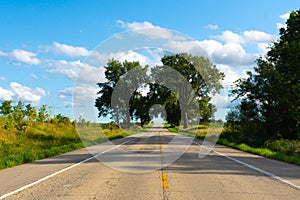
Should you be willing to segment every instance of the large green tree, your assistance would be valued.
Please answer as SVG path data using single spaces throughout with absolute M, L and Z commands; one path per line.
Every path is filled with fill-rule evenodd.
M 248 121 L 256 115 L 258 115 L 260 123 L 263 124 L 263 128 L 260 132 L 265 133 L 264 138 L 297 138 L 300 134 L 299 124 L 300 114 L 300 28 L 300 10 L 291 12 L 290 16 L 286 23 L 286 28 L 280 28 L 280 37 L 278 41 L 274 42 L 270 49 L 265 57 L 262 57 L 257 60 L 257 67 L 254 68 L 254 72 L 248 72 L 248 77 L 244 79 L 240 79 L 236 82 L 235 87 L 232 92 L 236 99 L 241 99 L 245 106 L 240 108 L 240 113 L 248 113 Z
M 183 122 L 184 129 L 188 127 L 188 120 L 196 117 L 201 115 L 202 119 L 207 120 L 213 115 L 214 107 L 209 103 L 210 99 L 209 95 L 219 92 L 222 87 L 220 81 L 226 76 L 216 68 L 216 66 L 211 63 L 210 60 L 201 56 L 195 56 L 183 53 L 182 54 L 170 55 L 165 55 L 161 60 L 164 66 L 157 66 L 151 70 L 155 81 L 163 80 L 168 77 L 168 85 L 173 85 L 176 89 L 178 94 L 177 94 L 172 98 L 175 98 L 175 96 L 179 97 L 180 103 L 180 110 L 173 105 L 174 110 L 181 111 Z M 165 67 L 167 66 L 180 74 L 184 79 L 183 81 L 177 74 Z M 200 113 L 193 112 L 195 105 L 200 108 Z M 171 93 L 167 93 L 167 88 L 165 93 L 170 95 L 167 96 L 169 103 Z M 169 73 L 174 73 L 172 78 L 169 78 L 170 77 Z M 176 100 L 172 102 L 176 104 Z M 167 106 L 170 108 L 170 105 Z
M 210 101 L 209 94 L 218 92 L 222 87 L 220 81 L 225 76 L 209 60 L 203 57 L 194 56 L 186 54 L 178 54 L 170 56 L 165 56 L 161 59 L 163 66 L 156 66 L 151 69 L 150 75 L 147 74 L 148 66 L 143 67 L 137 62 L 121 62 L 114 60 L 110 60 L 105 68 L 105 75 L 106 81 L 98 84 L 100 89 L 95 105 L 99 111 L 99 117 L 111 116 L 118 124 L 122 124 L 128 127 L 131 119 L 140 119 L 142 125 L 151 120 L 149 113 L 150 108 L 155 104 L 159 104 L 164 107 L 167 113 L 167 121 L 174 125 L 178 125 L 182 115 L 185 129 L 188 125 L 188 120 L 199 116 L 199 114 L 206 120 L 211 117 L 214 111 L 214 107 L 208 102 Z M 147 95 L 141 95 L 140 87 L 149 88 Z M 200 113 L 197 108 L 201 107 Z
M 130 120 L 134 117 L 133 114 L 136 113 L 136 106 L 143 102 L 136 99 L 141 96 L 140 93 L 139 88 L 143 86 L 147 81 L 147 74 L 148 66 L 142 67 L 139 62 L 130 62 L 128 61 L 120 62 L 114 59 L 109 61 L 105 67 L 105 74 L 106 82 L 98 83 L 100 90 L 98 93 L 98 97 L 96 100 L 95 105 L 99 111 L 98 117 L 105 117 L 109 115 L 117 122 L 115 123 L 121 124 L 125 127 L 129 127 Z M 137 106 L 141 108 L 143 106 Z M 141 116 L 143 114 L 138 114 Z

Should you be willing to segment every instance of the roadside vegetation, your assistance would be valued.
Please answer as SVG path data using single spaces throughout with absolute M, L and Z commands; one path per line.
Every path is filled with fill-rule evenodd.
M 226 118 L 226 123 L 219 139 L 218 143 L 252 153 L 279 160 L 295 164 L 300 165 L 300 86 L 299 82 L 300 78 L 300 59 L 299 55 L 300 49 L 300 10 L 291 12 L 285 27 L 279 30 L 280 37 L 277 41 L 270 45 L 269 50 L 265 56 L 261 57 L 256 61 L 257 65 L 253 70 L 247 72 L 247 77 L 237 80 L 233 86 L 231 91 L 231 95 L 237 104 L 228 114 Z M 197 133 L 195 137 L 202 139 L 205 137 L 205 125 L 199 125 Z M 172 131 L 177 131 L 172 127 L 167 127 Z
M 265 144 L 260 147 L 255 147 L 238 140 L 239 140 L 238 134 L 234 135 L 230 133 L 226 132 L 226 123 L 224 127 L 222 126 L 224 125 L 216 123 L 216 124 L 203 123 L 196 126 L 191 127 L 187 129 L 183 129 L 183 127 L 180 127 L 180 134 L 181 134 L 197 138 L 198 139 L 203 140 L 205 137 L 209 128 L 218 132 L 222 131 L 221 135 L 217 142 L 217 144 L 223 145 L 243 151 L 251 153 L 273 159 L 293 164 L 300 165 L 300 140 L 289 140 L 285 139 L 275 140 L 268 140 Z M 165 126 L 169 131 L 174 133 L 178 133 L 179 126 L 174 126 L 167 123 L 166 122 Z
M 51 117 L 50 112 L 45 104 L 38 109 L 29 104 L 25 105 L 23 102 L 19 102 L 14 105 L 11 101 L 4 101 L 0 106 L 0 169 L 6 168 L 61 154 L 70 151 L 106 141 L 120 138 L 149 129 L 149 125 L 142 129 L 140 127 L 136 126 L 125 132 L 113 124 L 101 124 L 86 122 L 79 123 L 75 121 L 73 122 L 67 117 L 60 114 Z M 90 135 L 89 141 L 83 142 L 80 136 L 84 136 L 85 131 Z M 99 137 L 99 132 L 102 133 L 102 138 Z

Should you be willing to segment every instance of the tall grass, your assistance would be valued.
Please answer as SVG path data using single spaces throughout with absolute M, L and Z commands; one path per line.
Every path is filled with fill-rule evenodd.
M 72 124 L 56 125 L 48 123 L 40 123 L 32 122 L 25 131 L 10 131 L 1 128 L 3 124 L 3 120 L 0 120 L 0 169 L 14 166 L 40 159 L 56 155 L 70 151 L 75 149 L 82 148 L 83 145 L 79 138 L 74 126 Z
M 9 130 L 4 129 L 5 119 L 0 117 L 0 169 L 6 168 L 53 156 L 57 155 L 87 146 L 100 143 L 109 140 L 117 139 L 149 129 L 150 125 L 143 129 L 136 126 L 133 128 L 127 131 L 122 130 L 108 124 L 94 124 L 87 126 L 79 126 L 75 127 L 72 123 L 67 123 L 56 124 L 46 123 L 30 122 L 25 131 Z M 80 134 L 77 134 L 79 130 Z

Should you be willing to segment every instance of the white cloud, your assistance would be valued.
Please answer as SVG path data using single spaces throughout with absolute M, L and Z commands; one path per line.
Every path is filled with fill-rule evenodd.
M 222 64 L 241 65 L 248 65 L 253 64 L 256 58 L 254 55 L 248 54 L 245 50 L 240 44 L 232 43 L 228 43 L 224 45 L 220 49 L 216 49 L 214 53 L 212 55 L 212 59 L 217 63 Z
M 211 103 L 215 105 L 217 109 L 223 108 L 227 108 L 226 107 L 229 102 L 227 101 L 229 100 L 228 96 L 219 94 L 214 94 L 216 95 L 210 96 L 212 97 L 211 102 Z
M 222 43 L 212 40 L 205 40 L 200 42 L 200 46 L 206 51 L 214 63 L 220 64 L 237 65 L 248 65 L 253 64 L 256 58 L 256 56 L 247 53 L 243 47 L 239 44 L 235 43 L 227 43 L 223 45 Z
M 78 86 L 63 89 L 59 91 L 61 97 L 65 97 L 63 98 L 69 97 L 73 97 L 73 101 L 78 105 L 84 102 L 93 102 L 94 105 L 94 102 L 95 96 L 98 91 L 99 90 L 95 87 L 97 86 L 83 85 L 76 85 Z
M 10 90 L 6 90 L 9 91 L 10 98 L 11 98 L 15 95 L 18 100 L 26 101 L 24 102 L 30 102 L 35 104 L 39 102 L 40 101 L 42 97 L 46 96 L 46 93 L 44 89 L 38 87 L 34 89 L 34 90 L 29 87 L 22 85 L 19 83 L 15 82 L 11 82 L 10 85 Z
M 14 93 L 12 91 L 5 89 L 1 87 L 0 88 L 0 100 L 12 100 L 12 99 L 14 95 Z
M 257 46 L 260 54 L 264 54 L 264 55 L 270 50 L 269 47 L 270 49 L 270 44 L 268 43 L 258 43 Z
M 217 30 L 219 28 L 218 25 L 209 24 L 204 27 L 204 28 L 212 30 Z
M 137 34 L 144 35 L 152 39 L 172 39 L 183 40 L 186 38 L 185 37 L 178 35 L 174 34 L 174 32 L 170 30 L 157 26 L 156 26 L 151 23 L 146 21 L 142 22 L 130 22 L 132 23 L 125 22 L 121 20 L 117 20 L 117 24 L 118 24 L 123 28 L 127 30 L 131 30 L 135 33 Z
M 280 23 L 276 23 L 276 25 L 277 29 L 281 29 L 282 28 L 286 29 L 287 27 L 287 25 L 285 24 Z
M 87 56 L 91 53 L 86 48 L 82 47 L 76 47 L 65 44 L 62 44 L 57 42 L 53 42 L 53 48 L 55 52 L 64 54 L 71 57 L 83 56 Z
M 233 31 L 227 30 L 225 31 L 223 31 L 222 35 L 215 36 L 214 38 L 218 39 L 219 40 L 223 41 L 227 43 L 243 43 L 244 41 L 243 37 L 241 35 L 231 32 Z
M 291 12 L 288 12 L 279 16 L 285 23 L 289 17 Z M 277 30 L 278 29 L 285 28 L 286 30 L 287 26 L 288 25 L 281 23 L 276 23 Z
M 246 42 L 265 43 L 272 42 L 276 40 L 278 38 L 274 35 L 265 33 L 265 32 L 253 30 L 249 30 L 251 31 L 244 31 L 243 34 L 244 39 Z
M 16 61 L 21 62 L 32 65 L 37 65 L 41 64 L 41 61 L 37 58 L 35 57 L 38 55 L 32 52 L 27 51 L 19 49 L 15 49 L 11 52 L 7 53 L 0 51 L 0 56 L 4 56 Z
M 102 66 L 106 65 L 109 60 L 114 59 L 119 60 L 117 61 L 123 62 L 126 60 L 131 62 L 134 61 L 139 61 L 139 63 L 143 66 L 147 65 L 145 64 L 154 65 L 160 63 L 160 56 L 158 60 L 156 55 L 159 53 L 157 52 L 153 52 L 156 50 L 147 50 L 145 47 L 145 51 L 147 51 L 150 56 L 143 55 L 143 54 L 133 50 L 131 50 L 127 52 L 121 52 L 121 51 L 114 53 L 104 53 L 94 52 L 90 55 L 88 59 L 88 63 L 98 66 Z
M 236 43 L 229 43 L 223 44 L 215 40 L 205 40 L 201 41 L 170 41 L 165 47 L 175 52 L 186 52 L 194 55 L 201 56 L 209 57 L 213 63 L 219 64 L 238 65 L 249 65 L 253 64 L 257 57 L 258 56 L 247 53 L 245 49 L 240 44 Z
M 169 42 L 165 44 L 165 48 L 170 51 L 172 52 L 179 53 L 185 52 L 188 53 L 195 55 L 203 56 L 203 55 L 205 56 L 207 52 L 201 45 L 201 42 L 194 40 L 196 41 L 169 41 Z
M 93 65 L 101 66 L 106 65 L 108 61 L 114 58 L 114 59 L 118 60 L 125 55 L 125 53 L 120 51 L 119 52 L 111 53 L 100 53 L 96 51 L 93 51 L 88 58 L 88 62 Z
M 74 61 L 58 60 L 60 61 L 49 61 L 47 66 L 52 67 L 46 71 L 52 73 L 56 73 L 61 74 L 74 81 L 86 83 L 91 83 L 93 84 L 99 82 L 104 76 L 104 68 L 102 67 L 97 68 L 86 63 L 82 63 L 80 60 Z
M 287 21 L 287 20 L 289 17 L 291 12 L 287 12 L 287 13 L 280 15 L 279 17 L 285 21 Z
M 225 31 L 221 34 L 223 35 L 214 36 L 215 39 L 222 41 L 226 43 L 232 43 L 243 44 L 251 42 L 254 43 L 262 43 L 262 42 L 266 43 L 275 41 L 278 38 L 274 35 L 270 34 L 260 31 L 254 30 L 244 31 L 243 33 L 239 34 L 233 33 L 232 31 L 228 30 Z
M 126 60 L 130 62 L 136 61 L 140 61 L 138 62 L 143 66 L 147 64 L 150 64 L 149 60 L 150 61 L 148 57 L 137 52 L 133 51 L 129 51 L 129 52 L 125 54 L 121 57 L 119 59 L 120 62 L 124 62 Z
M 229 90 L 235 81 L 245 75 L 243 75 L 241 76 L 240 70 L 236 70 L 238 69 L 232 67 L 228 65 L 220 64 L 218 64 L 217 67 L 219 70 L 225 74 L 224 80 L 221 81 L 222 85 L 223 85 L 224 89 Z
M 77 76 L 79 70 L 81 66 L 81 62 L 79 60 L 75 61 L 72 61 L 61 60 L 57 61 L 48 61 L 48 63 L 47 65 L 51 68 L 46 71 L 49 73 L 56 73 L 61 74 L 72 80 L 75 80 Z

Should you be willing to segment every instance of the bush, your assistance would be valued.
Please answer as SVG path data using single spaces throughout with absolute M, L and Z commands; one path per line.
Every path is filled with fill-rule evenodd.
M 298 148 L 300 148 L 300 142 L 295 140 L 279 139 L 281 140 L 269 140 L 265 142 L 265 147 L 269 149 L 277 152 L 281 152 L 286 154 L 289 155 L 295 155 L 297 151 Z

